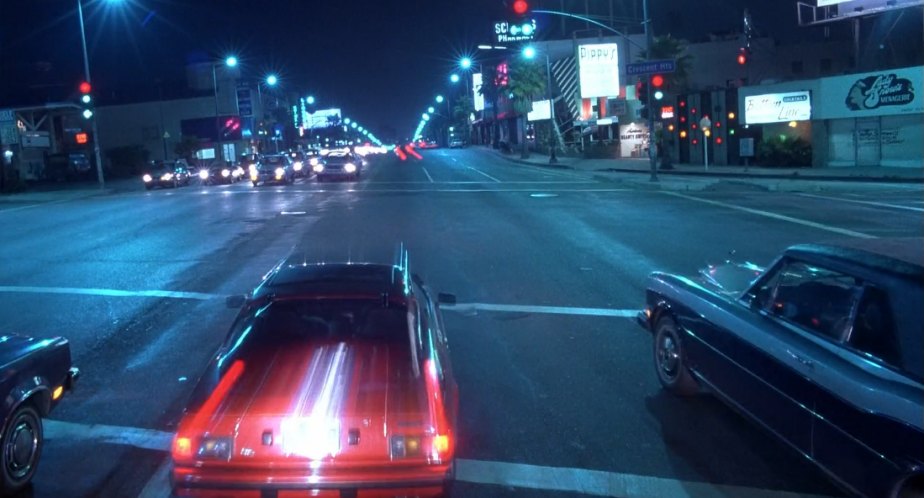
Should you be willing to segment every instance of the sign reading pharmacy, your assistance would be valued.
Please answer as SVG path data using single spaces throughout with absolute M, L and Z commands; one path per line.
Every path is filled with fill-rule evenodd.
M 523 41 L 530 41 L 534 39 L 536 33 L 537 25 L 535 18 L 518 22 L 499 21 L 494 24 L 494 28 L 495 38 L 498 43 L 503 43 Z
M 790 92 L 744 96 L 744 123 L 749 125 L 756 124 L 809 120 L 811 116 L 811 97 L 809 91 Z
M 578 49 L 578 58 L 580 89 L 581 99 L 603 97 L 618 97 L 620 92 L 619 83 L 619 72 L 618 45 L 614 43 L 580 45 Z

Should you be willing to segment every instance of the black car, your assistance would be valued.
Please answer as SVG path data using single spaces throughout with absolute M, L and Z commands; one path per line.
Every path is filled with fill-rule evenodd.
M 362 162 L 352 152 L 331 152 L 324 157 L 317 165 L 313 167 L 319 182 L 331 177 L 344 178 L 355 180 L 359 178 Z
M 0 399 L 4 400 L 0 406 L 0 415 L 2 422 L 0 437 L 0 495 L 12 494 L 25 487 L 35 474 L 44 443 L 42 417 L 46 416 L 58 405 L 64 394 L 73 388 L 79 375 L 79 369 L 72 367 L 69 342 L 63 338 L 40 339 L 18 335 L 1 335 L 0 340 Z
M 199 171 L 199 177 L 202 182 L 208 185 L 230 184 L 242 179 L 243 171 L 240 166 L 232 166 L 228 164 L 214 164 Z
M 152 161 L 145 170 L 142 176 L 145 188 L 149 190 L 155 187 L 168 187 L 175 188 L 182 185 L 189 185 L 191 178 L 188 168 L 182 163 L 166 161 Z
M 270 155 L 262 156 L 256 166 L 250 170 L 250 177 L 253 185 L 276 183 L 277 184 L 290 184 L 294 182 L 295 175 L 292 161 L 287 154 Z
M 924 238 L 853 241 L 791 246 L 765 271 L 751 264 L 728 264 L 706 268 L 698 280 L 657 272 L 649 276 L 645 310 L 639 316 L 640 324 L 654 335 L 654 361 L 660 383 L 668 390 L 685 395 L 708 391 L 767 429 L 811 461 L 852 494 L 870 497 L 922 496 L 924 492 L 924 264 Z

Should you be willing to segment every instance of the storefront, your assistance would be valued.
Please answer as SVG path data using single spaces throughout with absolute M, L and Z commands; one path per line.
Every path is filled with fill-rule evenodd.
M 924 108 L 921 95 L 924 67 L 914 67 L 820 79 L 820 90 L 823 98 L 817 101 L 818 112 L 815 119 L 824 120 L 827 131 L 827 167 L 867 167 L 872 166 L 895 167 L 922 167 L 922 155 L 921 138 L 924 133 Z

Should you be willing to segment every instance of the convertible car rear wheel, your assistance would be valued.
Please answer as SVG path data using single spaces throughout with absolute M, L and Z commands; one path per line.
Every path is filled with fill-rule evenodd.
M 685 356 L 676 323 L 669 317 L 661 317 L 656 324 L 654 342 L 654 360 L 659 380 L 664 388 L 676 394 L 687 396 L 696 394 L 699 390 L 698 385 L 686 365 Z
M 2 481 L 0 481 L 0 494 L 13 493 L 26 486 L 34 475 L 43 445 L 43 431 L 41 419 L 35 408 L 26 402 L 19 406 L 10 417 L 7 425 L 4 429 L 2 443 L 2 454 L 0 454 L 0 464 L 2 464 Z

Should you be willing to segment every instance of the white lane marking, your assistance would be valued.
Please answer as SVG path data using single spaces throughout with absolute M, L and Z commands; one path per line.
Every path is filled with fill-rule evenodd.
M 180 299 L 207 300 L 219 298 L 222 295 L 193 292 L 186 292 L 155 290 L 148 290 L 130 291 L 115 289 L 91 288 L 57 287 L 19 286 L 0 286 L 0 292 L 15 293 L 65 294 L 98 296 L 115 297 L 150 297 Z
M 501 181 L 494 177 L 477 169 L 473 167 L 469 166 L 468 168 L 498 183 L 501 183 Z
M 598 496 L 608 496 L 624 498 L 646 498 L 661 497 L 684 498 L 725 498 L 731 496 L 742 498 L 801 498 L 820 497 L 813 495 L 728 485 L 721 485 L 664 478 L 575 468 L 552 467 L 513 463 L 456 459 L 456 480 L 473 483 L 565 492 L 575 492 Z
M 924 208 L 920 208 L 908 206 L 893 204 L 879 202 L 848 199 L 810 194 L 802 193 L 796 194 L 805 197 L 844 202 L 881 207 L 920 212 L 924 212 Z
M 44 437 L 50 440 L 56 439 L 77 440 L 90 440 L 102 443 L 124 445 L 151 450 L 168 451 L 172 443 L 173 433 L 158 430 L 108 425 L 75 423 L 48 419 L 43 420 Z
M 812 495 L 768 490 L 756 488 L 685 481 L 667 478 L 574 468 L 542 466 L 518 463 L 456 459 L 456 480 L 477 484 L 508 486 L 529 489 L 575 492 L 599 496 L 611 496 L 625 498 L 646 498 L 666 496 L 681 498 L 724 498 L 730 496 L 745 498 L 822 498 Z M 96 443 L 125 445 L 165 452 L 169 451 L 174 436 L 172 432 L 121 426 L 85 424 L 45 419 L 44 424 L 45 436 L 50 442 L 56 439 L 89 441 Z M 170 460 L 168 456 L 146 483 L 138 498 L 167 497 L 170 491 L 169 478 Z
M 308 213 L 305 211 L 283 211 L 279 214 L 284 215 L 304 215 Z
M 757 215 L 819 229 L 853 237 L 862 238 L 877 238 L 876 236 L 850 230 L 823 224 L 770 212 L 736 205 L 707 199 L 699 198 L 675 192 L 665 191 L 661 191 L 661 193 L 694 201 L 708 204 Z
M 453 157 L 450 159 L 454 162 L 458 162 L 458 160 L 454 157 Z
M 550 314 L 557 314 L 591 316 L 628 317 L 635 317 L 640 310 L 636 309 L 620 309 L 598 308 L 542 306 L 499 304 L 475 303 L 460 303 L 455 305 L 441 304 L 440 307 L 445 310 L 461 312 L 476 311 L 510 312 Z
M 429 183 L 435 183 L 432 177 L 426 168 L 422 166 L 421 168 L 427 177 L 429 181 Z

